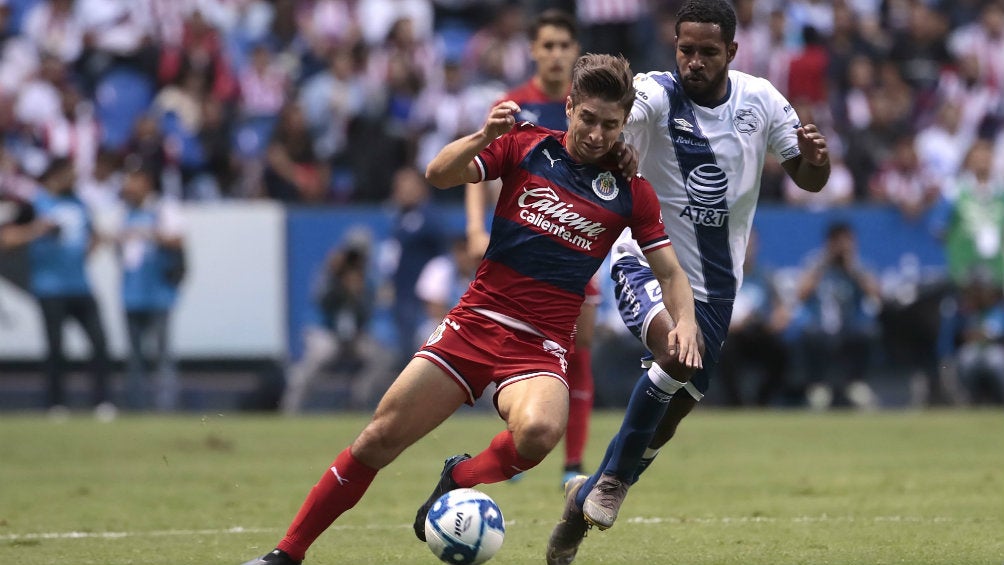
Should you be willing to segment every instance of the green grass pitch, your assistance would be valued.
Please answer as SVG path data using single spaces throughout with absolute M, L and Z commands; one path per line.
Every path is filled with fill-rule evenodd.
M 589 533 L 576 564 L 785 565 L 1004 564 L 1004 414 L 999 411 L 899 411 L 868 414 L 705 410 L 692 415 L 649 473 L 632 491 L 617 523 L 610 531 Z M 124 417 L 105 425 L 81 414 L 59 424 L 35 415 L 0 416 L 0 563 L 26 565 L 76 564 L 113 565 L 234 565 L 274 547 L 312 484 L 365 423 L 366 415 L 319 415 L 300 418 L 209 413 L 203 416 Z M 493 414 L 469 410 L 456 416 L 380 473 L 364 500 L 324 533 L 309 553 L 306 564 L 436 564 L 433 555 L 413 537 L 409 523 L 436 480 L 444 458 L 457 452 L 478 452 L 503 425 Z M 560 448 L 521 481 L 479 487 L 497 500 L 509 524 L 504 545 L 493 565 L 542 563 L 546 539 L 561 510 Z M 587 460 L 594 465 L 619 422 L 620 411 L 595 415 Z

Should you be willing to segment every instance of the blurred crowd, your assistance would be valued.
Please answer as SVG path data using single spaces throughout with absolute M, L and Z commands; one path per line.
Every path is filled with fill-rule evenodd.
M 75 193 L 92 210 L 120 204 L 124 173 L 142 171 L 165 200 L 271 199 L 297 205 L 328 206 L 393 202 L 394 187 L 419 172 L 442 145 L 479 127 L 488 108 L 501 94 L 532 75 L 526 26 L 544 8 L 559 7 L 577 15 L 583 52 L 623 52 L 637 72 L 673 69 L 674 0 L 0 0 L 0 195 L 31 202 L 52 163 L 72 163 Z M 826 189 L 816 195 L 796 189 L 773 160 L 765 166 L 762 199 L 816 211 L 869 202 L 895 207 L 910 222 L 921 222 L 945 241 L 952 292 L 938 303 L 938 339 L 929 373 L 948 357 L 973 374 L 1004 374 L 1004 246 L 1004 0 L 737 0 L 739 51 L 731 68 L 767 78 L 792 102 L 802 120 L 816 122 L 828 138 L 834 170 Z M 867 359 L 867 345 L 875 340 L 883 297 L 852 260 L 842 274 L 828 270 L 844 253 L 824 250 L 797 287 L 799 309 L 758 319 L 756 328 L 774 328 L 827 370 L 836 370 L 827 360 Z M 863 368 L 851 363 L 842 393 L 852 404 L 875 405 L 874 392 L 859 385 Z M 748 345 L 737 328 L 732 351 L 779 352 L 757 331 Z M 834 402 L 834 386 L 811 382 L 805 394 L 822 406 Z M 833 320 L 864 319 L 846 339 L 834 340 Z M 362 258 L 344 252 L 331 261 L 340 274 Z M 779 354 L 765 361 L 770 374 L 784 373 L 790 360 Z M 859 301 L 858 311 L 841 313 L 832 296 Z M 403 328 L 415 326 L 421 314 L 400 308 Z M 845 227 L 833 226 L 834 247 L 847 248 Z M 756 397 L 769 399 L 780 385 L 769 381 Z M 765 282 L 757 298 L 762 303 L 773 292 Z M 726 389 L 731 402 L 739 402 L 740 390 Z M 363 325 L 364 313 L 356 310 L 350 318 Z M 816 295 L 819 287 L 830 290 L 829 299 Z M 463 198 L 460 190 L 436 198 Z M 330 356 L 331 345 L 314 360 Z
M 162 172 L 165 192 L 182 199 L 265 198 L 308 204 L 378 202 L 388 198 L 392 172 L 409 164 L 420 168 L 446 142 L 479 126 L 485 110 L 501 93 L 531 76 L 526 25 L 540 9 L 557 6 L 575 13 L 582 29 L 583 51 L 622 52 L 638 72 L 673 69 L 673 18 L 678 2 L 644 0 L 70 0 L 0 0 L 0 122 L 4 178 L 39 175 L 50 156 L 71 156 L 81 179 L 103 179 L 104 169 L 135 153 Z M 820 124 L 830 141 L 836 167 L 827 190 L 818 195 L 792 190 L 773 163 L 765 172 L 764 198 L 817 208 L 864 201 L 892 203 L 912 218 L 925 214 L 943 196 L 953 196 L 962 177 L 973 172 L 967 156 L 977 140 L 990 144 L 992 175 L 1004 175 L 1004 102 L 1004 4 L 999 0 L 803 0 L 790 2 L 737 0 L 739 53 L 731 68 L 766 77 L 795 105 L 802 119 Z

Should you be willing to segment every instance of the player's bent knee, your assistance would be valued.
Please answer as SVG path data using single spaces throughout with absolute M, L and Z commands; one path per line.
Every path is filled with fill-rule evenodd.
M 391 463 L 408 445 L 400 431 L 380 420 L 374 420 L 367 425 L 352 444 L 352 454 L 366 465 L 379 469 Z
M 564 433 L 564 425 L 550 418 L 541 418 L 522 423 L 513 430 L 513 438 L 517 451 L 521 456 L 531 459 L 543 459 L 558 444 Z

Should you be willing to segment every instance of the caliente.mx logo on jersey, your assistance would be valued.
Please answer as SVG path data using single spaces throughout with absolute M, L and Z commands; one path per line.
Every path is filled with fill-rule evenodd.
M 681 212 L 680 217 L 688 219 L 697 225 L 720 227 L 726 224 L 729 212 L 726 197 L 728 186 L 728 178 L 726 174 L 717 164 L 705 163 L 693 169 L 687 178 L 686 187 L 690 202 Z

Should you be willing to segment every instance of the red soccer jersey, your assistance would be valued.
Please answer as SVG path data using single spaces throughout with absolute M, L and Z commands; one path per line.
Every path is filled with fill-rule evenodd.
M 505 315 L 535 327 L 547 337 L 567 347 L 582 303 L 587 284 L 624 228 L 629 226 L 644 252 L 671 244 L 664 230 L 659 204 L 651 185 L 639 175 L 628 180 L 618 172 L 615 165 L 582 164 L 573 160 L 563 146 L 565 133 L 546 129 L 524 122 L 491 143 L 475 159 L 483 180 L 502 178 L 502 186 L 492 225 L 490 243 L 474 280 L 460 302 L 460 306 L 479 308 Z
M 545 128 L 562 131 L 567 130 L 566 101 L 567 94 L 558 99 L 549 98 L 531 79 L 506 93 L 499 101 L 512 100 L 520 106 L 521 110 L 516 119 L 522 121 L 529 121 Z

